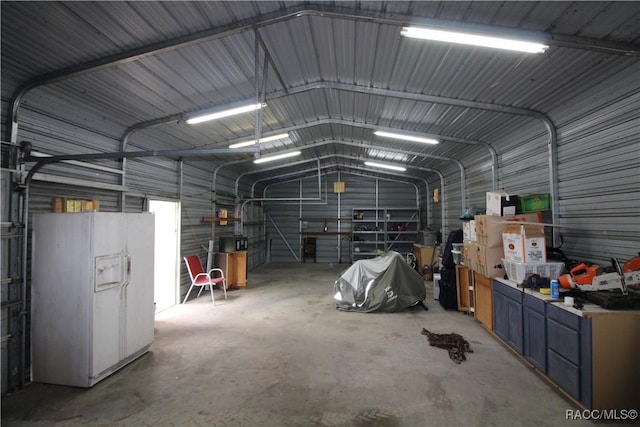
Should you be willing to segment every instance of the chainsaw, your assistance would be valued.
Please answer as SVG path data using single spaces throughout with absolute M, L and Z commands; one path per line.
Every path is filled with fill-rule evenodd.
M 566 289 L 570 289 L 574 288 L 584 291 L 597 291 L 619 289 L 623 294 L 627 294 L 627 288 L 636 290 L 640 290 L 640 253 L 639 256 L 634 257 L 621 267 L 617 259 L 612 257 L 613 272 L 598 265 L 589 265 L 585 263 L 581 263 L 570 270 L 570 273 L 560 276 L 559 281 L 561 286 Z

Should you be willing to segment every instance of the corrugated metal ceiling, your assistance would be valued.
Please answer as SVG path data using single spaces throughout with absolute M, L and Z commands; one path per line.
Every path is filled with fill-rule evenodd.
M 262 111 L 261 132 L 267 135 L 289 129 L 291 138 L 263 145 L 264 154 L 300 146 L 306 159 L 321 157 L 336 165 L 361 163 L 360 158 L 372 157 L 433 169 L 447 158 L 491 157 L 486 148 L 475 143 L 492 143 L 514 127 L 533 119 L 509 114 L 431 102 L 419 96 L 435 96 L 530 109 L 548 114 L 570 99 L 637 62 L 639 57 L 585 49 L 585 45 L 608 45 L 640 51 L 640 2 L 195 2 L 2 2 L 2 96 L 5 107 L 19 86 L 41 76 L 62 75 L 84 65 L 100 65 L 97 69 L 33 89 L 25 96 L 22 109 L 49 115 L 118 139 L 132 126 L 167 117 L 167 123 L 134 133 L 129 140 L 130 146 L 143 150 L 182 149 L 198 147 L 225 148 L 232 142 L 254 138 L 256 121 L 252 113 L 190 127 L 178 115 L 242 100 L 256 100 L 262 90 L 268 107 Z M 405 39 L 399 36 L 402 22 L 456 25 L 490 26 L 497 32 L 522 31 L 551 34 L 556 41 L 544 55 L 527 55 Z M 442 136 L 444 142 L 434 147 L 389 140 L 372 135 L 376 126 Z M 213 162 L 251 159 L 251 154 L 210 157 Z M 264 87 L 260 74 L 265 54 L 270 60 Z M 244 172 L 256 168 L 248 161 L 237 166 Z M 103 67 L 101 61 L 118 58 L 119 63 Z M 271 175 L 251 174 L 254 180 Z M 566 46 L 582 42 L 581 48 Z M 149 53 L 149 47 L 164 49 Z M 259 65 L 255 65 L 257 44 Z

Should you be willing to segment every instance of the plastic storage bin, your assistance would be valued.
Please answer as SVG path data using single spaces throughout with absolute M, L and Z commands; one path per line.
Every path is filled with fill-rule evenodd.
M 452 245 L 452 249 L 451 254 L 452 252 L 453 261 L 456 265 L 461 264 L 461 257 L 463 245 L 462 243 L 453 243 Z
M 542 277 L 548 278 L 553 280 L 557 280 L 564 270 L 564 263 L 560 262 L 540 263 L 528 263 L 516 262 L 503 259 L 503 264 L 506 272 L 509 279 L 519 283 L 523 282 L 528 274 L 537 274 Z
M 535 194 L 533 195 L 519 196 L 518 201 L 518 213 L 520 214 L 536 212 L 546 211 L 550 210 L 551 199 L 550 194 Z

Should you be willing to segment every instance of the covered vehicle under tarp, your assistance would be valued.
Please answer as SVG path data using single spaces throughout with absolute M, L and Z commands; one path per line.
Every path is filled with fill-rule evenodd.
M 408 265 L 400 254 L 394 251 L 390 251 L 372 259 L 357 260 L 353 265 L 343 272 L 335 282 L 335 293 L 334 297 L 337 309 L 344 311 L 373 312 L 379 311 L 386 312 L 394 312 L 401 311 L 424 301 L 426 297 L 426 289 L 422 276 Z

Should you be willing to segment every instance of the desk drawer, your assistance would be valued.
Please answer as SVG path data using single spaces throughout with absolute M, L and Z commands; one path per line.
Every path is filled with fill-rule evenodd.
M 547 311 L 548 318 L 552 319 L 557 322 L 562 324 L 574 330 L 579 331 L 580 327 L 580 317 L 561 308 L 555 306 L 549 303 Z
M 493 286 L 494 291 L 498 292 L 511 299 L 517 302 L 521 302 L 523 294 L 521 290 L 515 289 L 498 281 L 494 281 Z
M 548 348 L 561 355 L 576 365 L 580 365 L 580 338 L 579 331 L 571 329 L 566 326 L 547 317 L 547 332 Z
M 544 301 L 532 296 L 525 294 L 524 297 L 524 302 L 523 300 L 524 305 L 539 313 L 544 314 L 546 313 L 546 305 Z
M 580 371 L 579 367 L 573 364 L 552 350 L 548 350 L 548 376 L 557 384 L 572 396 L 579 400 L 580 398 Z

